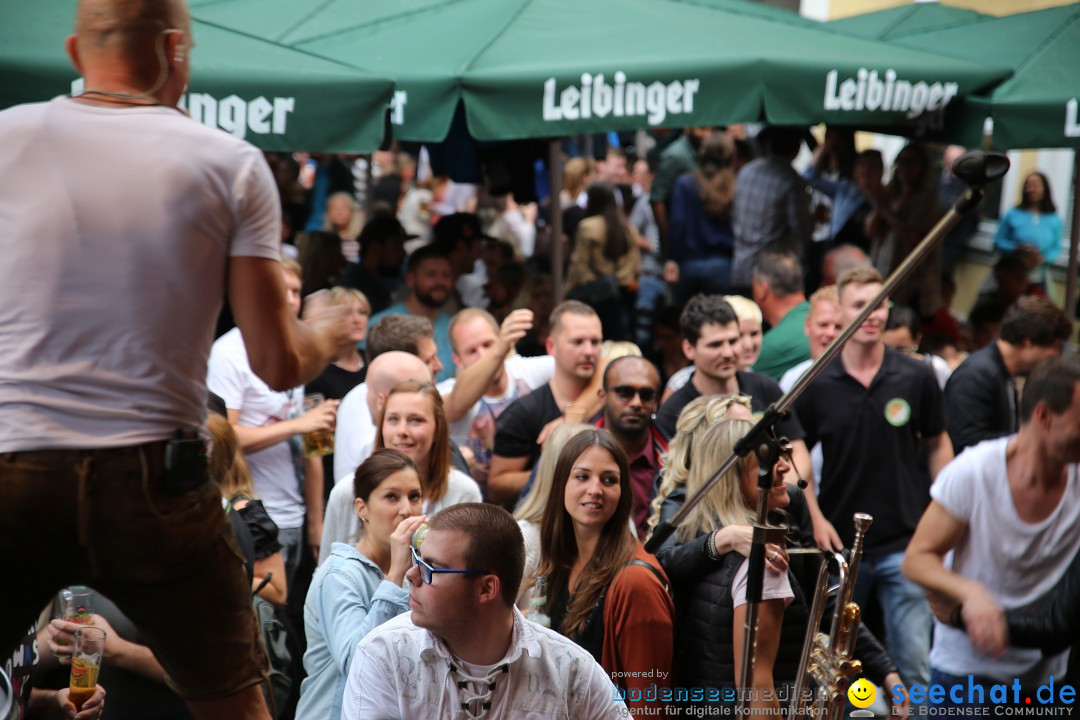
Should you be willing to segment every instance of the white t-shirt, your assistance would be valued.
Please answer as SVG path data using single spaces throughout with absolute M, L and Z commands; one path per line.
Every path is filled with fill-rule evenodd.
M 665 391 L 676 392 L 686 385 L 689 381 L 695 370 L 695 365 L 689 365 L 677 371 L 671 375 L 665 387 Z
M 239 328 L 234 328 L 216 340 L 211 349 L 207 382 L 210 389 L 224 400 L 227 409 L 238 411 L 237 425 L 254 428 L 264 427 L 297 415 L 302 411 L 303 387 L 295 388 L 287 392 L 274 392 L 251 370 L 246 349 Z M 298 528 L 304 524 L 304 501 L 289 440 L 284 440 L 268 447 L 245 454 L 255 488 L 270 516 L 279 528 Z
M 352 544 L 357 543 L 362 529 L 354 509 L 355 496 L 353 482 L 350 480 L 337 483 L 331 491 L 326 508 L 318 563 L 322 563 L 329 556 L 332 543 L 339 542 Z M 460 503 L 481 501 L 481 494 L 478 486 L 474 480 L 459 470 L 451 467 L 446 493 L 436 502 L 423 501 L 423 513 L 430 517 L 443 508 Z M 368 456 L 372 452 L 369 446 Z
M 784 393 L 789 392 L 796 382 L 813 363 L 813 359 L 807 359 L 786 371 L 782 376 L 779 382 L 779 386 Z M 812 465 L 812 470 L 815 482 L 815 491 L 819 493 L 821 489 L 820 485 L 822 477 L 823 461 L 823 453 L 822 446 L 819 441 L 810 450 Z
M 489 449 L 494 447 L 495 421 L 505 408 L 515 400 L 548 383 L 554 375 L 554 356 L 523 357 L 515 355 L 503 362 L 507 378 L 507 387 L 502 396 L 484 396 L 461 418 L 450 425 L 450 439 L 460 446 L 472 447 L 472 440 L 484 441 Z M 452 378 L 438 384 L 437 388 L 443 397 L 449 396 L 457 381 Z
M 164 107 L 98 108 L 64 98 L 52 102 L 18 106 L 0 113 L 0 136 L 5 139 L 0 159 L 0 236 L 4 242 L 0 271 L 0 452 L 53 448 L 97 448 L 127 446 L 166 438 L 179 428 L 199 428 L 206 417 L 206 364 L 225 290 L 229 256 L 279 257 L 280 209 L 275 183 L 261 153 L 249 144 Z
M 940 473 L 931 488 L 931 496 L 951 515 L 969 527 L 953 551 L 945 556 L 945 567 L 986 586 L 1005 610 L 1025 605 L 1050 591 L 1063 575 L 1080 545 L 1080 466 L 1070 465 L 1066 489 L 1056 509 L 1040 523 L 1026 523 L 1018 517 L 1012 497 L 1006 470 L 1006 449 L 1011 436 L 986 441 L 968 448 Z M 1002 680 L 1018 678 L 1023 682 L 1044 683 L 1053 675 L 1059 678 L 1065 669 L 1067 653 L 1044 659 L 1038 649 L 1009 648 L 1001 658 L 991 659 L 978 654 L 964 631 L 952 628 L 935 621 L 934 641 L 930 656 L 931 666 L 954 675 L 979 674 Z
M 766 569 L 763 575 L 763 581 L 762 600 L 782 599 L 786 608 L 793 600 L 794 596 L 787 573 L 773 573 Z M 749 559 L 744 559 L 733 578 L 731 589 L 733 607 L 737 608 L 747 603 L 747 592 Z
M 352 478 L 357 468 L 370 453 L 376 439 L 376 430 L 367 402 L 367 383 L 361 383 L 348 392 L 341 401 L 337 410 L 335 436 L 335 447 L 333 467 L 335 484 Z

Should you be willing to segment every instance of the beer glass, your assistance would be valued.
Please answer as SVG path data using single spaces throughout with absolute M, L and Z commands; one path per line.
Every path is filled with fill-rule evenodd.
M 334 453 L 334 430 L 320 430 L 302 434 L 301 438 L 304 455 L 309 458 L 320 457 Z M 303 412 L 307 413 L 325 401 L 324 395 L 318 393 L 305 395 L 303 402 Z
M 72 586 L 59 591 L 55 616 L 70 622 L 82 625 L 92 625 L 93 590 L 85 586 Z
M 93 696 L 96 688 L 98 675 L 104 651 L 106 633 L 102 629 L 90 626 L 79 628 L 74 634 L 74 643 L 72 656 L 69 688 L 70 692 L 69 698 L 78 710 L 82 709 L 83 704 Z

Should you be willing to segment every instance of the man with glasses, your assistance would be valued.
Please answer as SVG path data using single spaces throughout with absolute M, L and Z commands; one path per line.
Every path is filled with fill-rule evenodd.
M 887 302 L 882 302 L 866 319 L 837 356 L 808 387 L 793 406 L 810 443 L 821 442 L 824 462 L 819 487 L 819 507 L 844 546 L 850 547 L 854 537 L 853 513 L 871 513 L 875 522 L 866 537 L 854 598 L 864 608 L 874 595 L 882 604 L 888 649 L 906 685 L 928 683 L 931 612 L 921 588 L 901 576 L 902 555 L 929 500 L 929 483 L 953 457 L 952 447 L 945 428 L 942 394 L 933 370 L 926 363 L 885 347 L 883 335 L 888 313 Z M 848 325 L 882 288 L 882 277 L 874 268 L 860 267 L 845 272 L 837 284 L 843 324 Z M 930 478 L 918 467 L 922 443 L 926 448 Z
M 603 411 L 595 426 L 608 429 L 624 448 L 629 462 L 633 499 L 632 514 L 639 536 L 644 540 L 651 501 L 655 494 L 655 478 L 663 464 L 663 457 L 668 449 L 667 441 L 652 421 L 658 406 L 660 384 L 658 371 L 652 363 L 640 357 L 627 356 L 614 359 L 605 369 L 601 394 L 604 404 Z
M 514 606 L 524 567 L 524 544 L 519 527 L 508 512 L 492 505 L 467 503 L 446 508 L 433 518 L 420 550 L 413 550 L 413 566 L 406 574 L 412 611 L 385 623 L 368 634 L 356 647 L 345 688 L 342 716 L 351 720 L 382 720 L 388 717 L 415 718 L 554 718 L 613 719 L 627 716 L 625 705 L 613 699 L 612 684 L 599 664 L 573 641 L 527 620 Z

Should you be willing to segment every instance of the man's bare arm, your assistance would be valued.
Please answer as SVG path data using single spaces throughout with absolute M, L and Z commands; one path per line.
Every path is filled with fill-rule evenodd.
M 455 422 L 465 416 L 474 405 L 480 400 L 492 383 L 510 351 L 533 325 L 533 314 L 531 310 L 519 309 L 509 314 L 502 324 L 495 344 L 484 353 L 479 360 L 469 367 L 458 370 L 454 387 L 449 396 L 444 397 L 444 409 L 448 422 Z
M 954 452 L 950 437 L 947 432 L 943 432 L 938 435 L 925 440 L 928 453 L 928 463 L 930 475 L 932 480 L 936 478 L 941 471 L 954 457 Z
M 231 257 L 228 266 L 228 294 L 233 313 L 244 340 L 251 369 L 274 390 L 283 391 L 301 385 L 321 372 L 334 356 L 347 331 L 343 318 L 344 306 L 328 306 L 304 323 L 295 317 L 288 306 L 280 263 L 272 259 L 252 257 Z
M 930 592 L 947 598 L 962 605 L 963 618 L 970 638 L 980 652 L 998 655 L 1006 648 L 1008 635 L 1003 610 L 995 598 L 983 584 L 945 568 L 944 556 L 957 545 L 970 527 L 951 515 L 938 501 L 932 501 L 923 515 L 905 553 L 902 569 L 904 575 Z
M 531 473 L 527 469 L 528 457 L 515 457 L 509 458 L 493 454 L 487 487 L 488 500 L 497 504 L 508 505 L 516 502 Z

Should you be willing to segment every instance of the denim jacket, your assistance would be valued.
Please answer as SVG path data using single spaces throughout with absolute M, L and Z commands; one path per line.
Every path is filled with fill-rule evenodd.
M 309 588 L 304 609 L 307 648 L 303 660 L 306 676 L 301 685 L 301 693 L 296 716 L 305 720 L 339 720 L 341 713 L 342 699 L 349 668 L 357 643 L 375 627 L 392 618 L 409 610 L 408 591 L 384 579 L 382 571 L 353 546 L 343 543 L 334 543 L 329 558 L 317 568 Z

